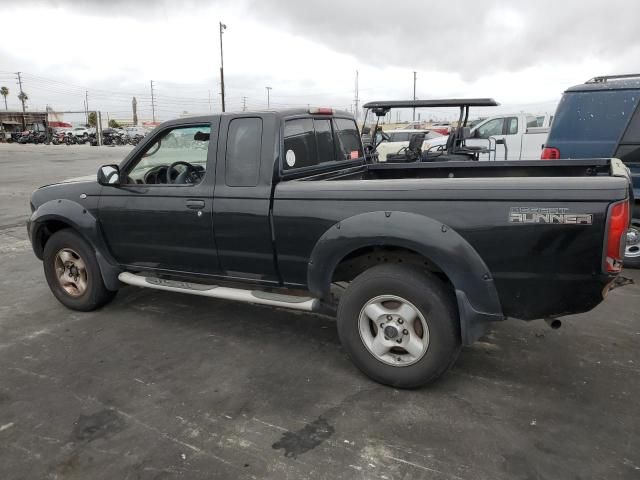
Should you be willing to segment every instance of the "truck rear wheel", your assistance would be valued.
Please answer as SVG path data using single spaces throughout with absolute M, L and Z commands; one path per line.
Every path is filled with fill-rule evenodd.
M 455 362 L 461 347 L 461 340 L 457 310 L 453 296 L 436 276 L 411 266 L 392 264 L 374 266 L 360 275 L 351 283 L 342 296 L 338 310 L 338 330 L 341 341 L 356 366 L 372 379 L 384 384 L 400 388 L 414 388 L 428 384 L 443 374 Z
M 46 280 L 53 294 L 62 304 L 71 309 L 82 311 L 92 311 L 110 302 L 117 293 L 107 289 L 104 284 L 96 257 L 91 245 L 75 232 L 69 229 L 63 229 L 53 234 L 46 243 L 43 254 L 43 263 Z

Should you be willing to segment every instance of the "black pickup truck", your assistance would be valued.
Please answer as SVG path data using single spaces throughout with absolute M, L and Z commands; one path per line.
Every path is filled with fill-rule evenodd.
M 446 162 L 373 164 L 366 158 L 355 121 L 349 114 L 322 108 L 227 114 L 180 119 L 162 124 L 117 165 L 102 166 L 95 180 L 70 181 L 43 187 L 33 193 L 28 231 L 36 256 L 43 260 L 45 277 L 56 299 L 71 309 L 89 311 L 109 303 L 123 284 L 336 315 L 340 339 L 356 365 L 376 381 L 399 387 L 414 387 L 433 381 L 453 364 L 462 346 L 479 339 L 490 323 L 511 317 L 527 320 L 544 318 L 558 322 L 557 317 L 590 310 L 602 301 L 621 266 L 624 233 L 629 223 L 627 170 L 615 159 L 545 162 Z

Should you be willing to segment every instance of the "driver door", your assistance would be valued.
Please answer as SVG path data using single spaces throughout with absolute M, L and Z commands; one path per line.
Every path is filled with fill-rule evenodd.
M 159 131 L 137 152 L 125 160 L 121 166 L 120 184 L 113 186 L 103 186 L 99 207 L 99 221 L 111 253 L 120 264 L 136 269 L 147 269 L 202 274 L 215 274 L 219 272 L 219 267 L 212 223 L 213 194 L 219 117 L 212 123 L 185 124 L 166 127 Z M 176 162 L 183 162 L 171 169 L 167 179 L 167 169 Z
M 498 117 L 486 121 L 478 125 L 475 129 L 475 136 L 465 141 L 467 146 L 476 146 L 486 148 L 490 145 L 488 141 L 490 137 L 497 139 L 503 138 L 504 126 L 505 121 L 504 117 Z M 497 152 L 496 159 L 504 159 L 504 150 L 501 150 L 502 146 L 498 145 L 497 148 Z M 491 154 L 491 158 L 488 154 L 484 153 L 479 155 L 479 160 L 493 160 L 493 154 Z M 493 148 L 493 143 L 490 144 Z

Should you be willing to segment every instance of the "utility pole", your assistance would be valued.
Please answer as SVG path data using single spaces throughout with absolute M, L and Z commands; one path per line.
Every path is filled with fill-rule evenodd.
M 226 25 L 219 21 L 220 33 L 220 57 L 221 61 L 220 65 L 221 89 L 221 100 L 222 112 L 226 112 L 225 105 L 225 92 L 224 77 L 223 54 L 223 43 L 222 38 L 223 32 L 227 27 Z
M 246 111 L 246 105 L 247 97 L 245 96 L 242 97 L 243 105 L 242 110 L 245 111 Z
M 273 88 L 268 86 L 266 87 L 265 87 L 267 91 L 267 107 L 269 110 L 270 106 L 270 92 L 272 89 Z
M 417 73 L 415 70 L 413 73 L 413 99 L 415 102 L 416 98 L 416 77 Z M 412 121 L 416 122 L 415 121 L 415 116 L 416 110 L 414 105 L 413 110 L 413 114 Z
M 97 113 L 96 138 L 98 147 L 99 146 L 103 145 L 102 132 L 102 120 L 101 113 L 99 110 Z
M 26 120 L 25 118 L 26 114 L 25 107 L 24 94 L 22 88 L 21 76 L 21 72 L 16 73 L 19 85 L 20 95 L 19 95 L 22 105 L 22 113 L 23 111 L 22 120 L 22 125 L 23 131 L 26 130 Z
M 151 91 L 151 95 L 152 115 L 152 120 L 155 124 L 156 119 L 155 114 L 155 107 L 154 88 L 154 82 L 152 79 L 150 82 Z
M 359 79 L 359 73 L 357 69 L 356 71 L 355 84 L 355 117 L 356 123 L 358 122 L 359 114 L 359 83 L 358 85 Z
M 85 90 L 85 116 L 87 128 L 89 126 L 88 107 L 88 92 L 89 91 Z
M 132 119 L 134 126 L 138 126 L 137 104 L 137 100 L 135 96 L 134 96 L 132 100 Z

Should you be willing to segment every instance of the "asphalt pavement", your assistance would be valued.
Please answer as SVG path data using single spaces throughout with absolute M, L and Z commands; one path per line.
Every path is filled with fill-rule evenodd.
M 40 262 L 32 253 L 25 229 L 29 195 L 36 186 L 95 172 L 100 164 L 119 162 L 129 150 L 123 147 L 0 145 L 0 479 L 396 479 L 532 479 L 639 479 L 640 469 L 640 271 L 623 271 L 630 283 L 613 290 L 605 302 L 591 312 L 565 318 L 561 330 L 552 330 L 543 322 L 506 321 L 496 325 L 480 342 L 463 350 L 454 368 L 433 386 L 413 391 L 397 390 L 374 383 L 358 372 L 341 348 L 333 319 L 322 316 L 130 287 L 122 288 L 114 302 L 97 312 L 81 313 L 65 309 L 48 291 Z

